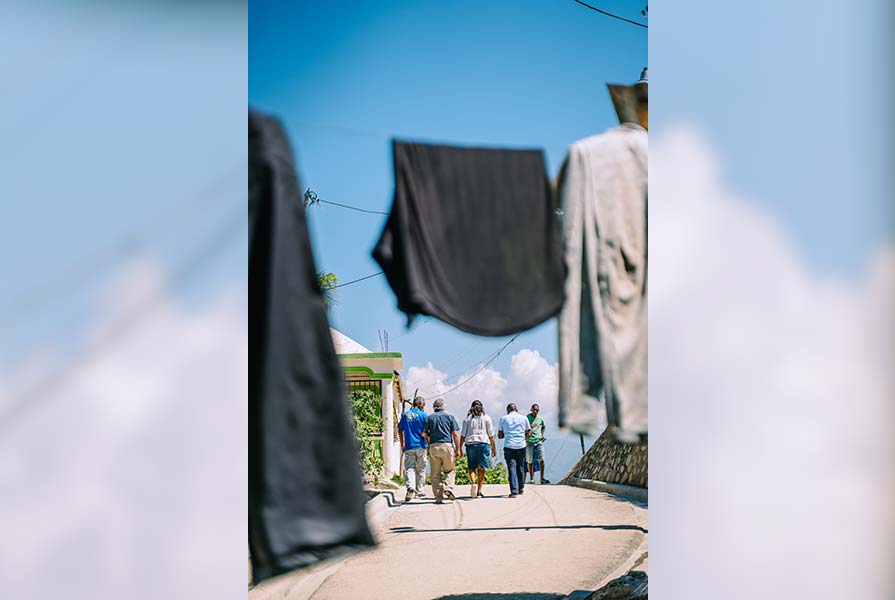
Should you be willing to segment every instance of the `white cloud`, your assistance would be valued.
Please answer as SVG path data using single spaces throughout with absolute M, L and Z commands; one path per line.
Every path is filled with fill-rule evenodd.
M 512 355 L 510 370 L 506 377 L 490 366 L 479 371 L 481 364 L 447 381 L 447 374 L 434 367 L 430 361 L 425 367 L 412 367 L 407 370 L 405 378 L 407 388 L 412 391 L 419 387 L 419 394 L 428 398 L 430 407 L 432 399 L 444 395 L 447 409 L 459 418 L 465 416 L 473 400 L 478 399 L 482 401 L 487 413 L 495 420 L 506 413 L 506 405 L 511 402 L 516 403 L 520 412 L 526 413 L 531 404 L 538 403 L 547 419 L 555 421 L 557 384 L 556 364 L 550 365 L 537 350 L 523 349 Z M 462 382 L 454 391 L 444 394 Z
M 861 283 L 851 284 L 816 273 L 801 260 L 794 243 L 769 212 L 737 196 L 724 185 L 710 148 L 697 133 L 682 127 L 651 142 L 650 271 L 650 359 L 651 519 L 654 526 L 651 573 L 655 579 L 674 578 L 682 598 L 714 598 L 722 588 L 726 598 L 753 598 L 760 584 L 762 598 L 884 598 L 892 591 L 886 573 L 893 563 L 893 474 L 895 470 L 895 414 L 892 403 L 893 325 L 892 307 L 895 296 L 895 252 L 882 248 Z
M 212 304 L 191 311 L 178 306 L 169 295 L 164 275 L 151 263 L 138 263 L 129 268 L 101 307 L 85 346 L 98 342 L 111 331 L 110 325 L 147 297 L 156 299 L 155 310 L 146 320 L 79 368 L 57 391 L 30 399 L 41 404 L 6 428 L 0 442 L 0 525 L 8 542 L 0 545 L 0 561 L 5 596 L 45 598 L 151 598 L 244 597 L 247 574 L 246 510 L 247 506 L 247 327 L 243 290 L 235 290 Z M 0 411 L 5 411 L 31 383 L 52 375 L 63 365 L 41 358 L 24 362 L 0 376 Z
M 489 366 L 476 373 L 482 366 L 478 365 L 464 373 L 448 380 L 447 374 L 433 366 L 430 361 L 425 367 L 414 366 L 407 369 L 405 376 L 405 384 L 410 393 L 419 387 L 419 394 L 427 398 L 427 410 L 431 410 L 431 401 L 462 383 L 456 390 L 444 395 L 447 410 L 461 420 L 466 414 L 473 400 L 478 399 L 482 401 L 486 411 L 493 419 L 495 426 L 499 417 L 506 413 L 506 404 L 515 402 L 520 413 L 526 414 L 532 404 L 537 403 L 547 424 L 547 444 L 545 448 L 546 474 L 553 481 L 557 481 L 567 473 L 581 455 L 577 436 L 557 431 L 557 364 L 551 364 L 535 349 L 521 349 L 512 356 L 509 371 L 505 376 L 495 369 Z M 593 440 L 587 439 L 586 443 L 588 447 Z

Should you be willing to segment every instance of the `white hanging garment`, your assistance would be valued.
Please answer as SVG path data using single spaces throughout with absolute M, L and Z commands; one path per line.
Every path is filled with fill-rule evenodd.
M 559 176 L 557 188 L 564 214 L 565 261 L 568 270 L 565 285 L 565 303 L 559 318 L 559 425 L 594 437 L 605 422 L 618 441 L 638 441 L 647 433 L 647 255 L 648 147 L 646 131 L 638 125 L 625 124 L 572 144 Z

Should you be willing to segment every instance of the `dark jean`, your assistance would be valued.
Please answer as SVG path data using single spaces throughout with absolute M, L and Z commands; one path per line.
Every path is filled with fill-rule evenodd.
M 511 493 L 522 493 L 524 485 L 526 470 L 525 462 L 526 454 L 526 448 L 514 449 L 504 447 L 504 456 L 507 466 Z

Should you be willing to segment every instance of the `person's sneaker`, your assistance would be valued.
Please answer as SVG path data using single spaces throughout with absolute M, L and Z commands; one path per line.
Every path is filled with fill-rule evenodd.
M 545 479 L 541 479 L 540 484 L 542 485 L 546 484 L 550 484 L 551 483 L 549 480 Z
M 418 492 L 415 492 L 416 497 L 420 499 L 426 499 L 427 497 L 427 495 L 422 491 Z
M 476 492 L 477 488 L 476 484 L 472 483 L 470 487 L 470 495 L 471 499 L 476 497 Z
M 445 504 L 444 503 L 442 499 L 441 499 L 436 499 L 434 503 L 437 505 Z
M 456 498 L 453 492 L 449 490 L 445 490 L 444 494 L 447 499 L 452 501 L 456 500 Z
M 480 492 L 478 492 L 476 496 L 478 498 L 485 498 L 484 494 Z
M 414 499 L 415 495 L 415 494 L 414 490 L 408 490 L 405 497 L 405 502 L 408 502 Z
M 508 498 L 514 498 L 518 495 L 516 493 L 512 492 L 508 495 Z

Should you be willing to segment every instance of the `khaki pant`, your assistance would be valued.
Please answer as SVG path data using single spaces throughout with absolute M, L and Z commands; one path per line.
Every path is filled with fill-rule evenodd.
M 454 467 L 455 463 L 455 451 L 451 443 L 437 443 L 429 445 L 430 471 L 433 491 L 436 501 L 442 500 L 445 492 L 449 492 L 453 494 L 455 475 Z M 444 471 L 446 477 L 442 480 L 442 471 Z

